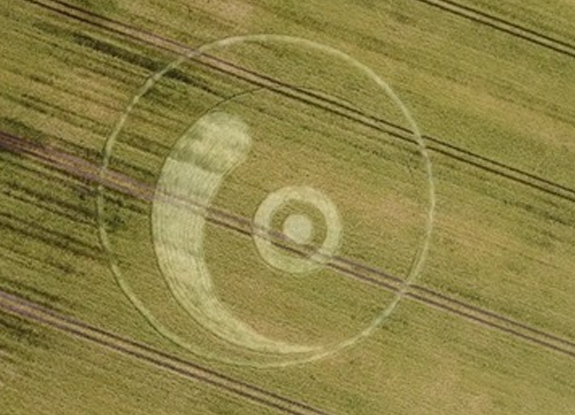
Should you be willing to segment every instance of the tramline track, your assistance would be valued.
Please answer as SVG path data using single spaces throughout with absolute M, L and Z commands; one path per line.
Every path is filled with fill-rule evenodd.
M 407 287 L 404 297 L 467 319 L 485 327 L 498 330 L 570 357 L 575 359 L 575 342 L 537 328 L 492 311 L 464 302 L 418 284 L 413 284 Z M 5 132 L 0 132 L 0 147 L 9 152 L 30 157 L 46 165 L 98 185 L 102 185 L 110 189 L 148 202 L 154 199 L 151 187 L 115 172 L 108 172 L 108 177 L 102 177 L 98 174 L 100 167 L 60 151 L 46 148 L 14 136 Z M 386 272 L 347 258 L 335 256 L 325 265 L 333 270 L 367 284 L 395 293 L 402 292 L 406 288 L 403 280 Z M 241 217 L 219 209 L 205 206 L 206 219 L 212 223 L 251 238 L 254 233 L 250 219 Z M 260 236 L 266 235 L 276 246 L 302 256 L 309 254 L 308 250 L 295 248 L 285 243 L 290 239 L 278 232 L 262 232 Z M 189 208 L 197 208 L 192 201 Z M 177 200 L 173 203 L 182 203 Z
M 413 0 L 443 11 L 489 27 L 520 39 L 548 49 L 563 55 L 575 58 L 575 45 L 552 37 L 508 20 L 496 16 L 475 8 L 471 7 L 449 0 Z
M 298 401 L 286 398 L 267 390 L 233 378 L 189 361 L 171 355 L 142 343 L 121 336 L 51 310 L 42 306 L 4 292 L 0 290 L 0 309 L 7 312 L 55 329 L 74 337 L 89 341 L 109 349 L 140 360 L 189 379 L 204 383 L 233 395 L 250 400 L 255 403 L 292 415 L 334 415 Z
M 415 144 L 410 130 L 397 124 L 369 114 L 320 94 L 299 88 L 208 54 L 203 54 L 192 58 L 195 63 L 248 82 L 257 87 L 266 88 L 284 96 L 344 117 L 403 141 Z M 423 137 L 428 143 L 427 150 L 443 155 L 452 159 L 533 189 L 570 202 L 575 202 L 575 189 L 467 150 L 435 137 L 424 135 Z M 192 56 L 195 49 L 179 42 L 97 14 L 58 0 L 20 0 L 69 18 L 169 52 L 174 52 L 182 56 Z M 442 2 L 429 1 L 434 4 Z
M 306 415 L 331 415 L 304 403 L 283 397 L 269 390 L 245 383 L 145 344 L 116 334 L 106 328 L 93 326 L 60 312 L 19 297 L 15 292 L 7 293 L 0 289 L 0 309 L 47 327 L 128 356 L 183 377 L 209 385 L 223 392 L 284 413 Z M 535 350 L 555 351 L 567 357 L 575 357 L 575 342 L 483 308 L 473 305 L 420 285 L 406 286 L 403 280 L 382 270 L 335 255 L 326 266 L 347 276 L 391 292 L 400 293 L 405 298 L 464 318 L 481 326 L 499 331 L 533 344 Z M 86 189 L 95 184 L 130 197 L 135 207 L 137 200 L 149 202 L 154 200 L 154 189 L 149 185 L 111 170 L 101 175 L 100 166 L 50 147 L 40 146 L 25 139 L 0 131 L 0 149 L 38 161 L 37 166 L 47 166 L 65 173 L 59 177 L 63 182 L 77 178 Z M 353 107 L 312 91 L 305 90 L 208 54 L 193 59 L 192 63 L 236 78 L 278 94 L 333 113 L 351 121 L 363 124 L 404 142 L 414 144 L 411 131 L 399 125 L 363 112 Z M 506 164 L 434 137 L 425 136 L 429 150 L 456 161 L 455 166 L 467 165 L 518 184 L 570 202 L 575 202 L 575 189 Z M 143 30 L 98 15 L 58 0 L 22 0 L 51 10 L 59 14 L 154 47 L 184 56 L 193 53 L 193 48 Z M 575 57 L 575 46 L 478 10 L 447 0 L 414 0 L 510 35 L 569 57 Z M 190 208 L 204 210 L 208 222 L 250 238 L 255 235 L 251 220 L 217 208 L 195 205 Z M 274 245 L 298 255 L 306 256 L 308 251 L 291 247 L 289 238 L 278 232 L 264 230 Z M 53 197 L 44 205 L 58 204 L 58 197 Z M 10 164 L 18 165 L 19 158 L 8 157 Z M 33 204 L 29 198 L 21 203 Z M 2 215 L 0 225 L 4 225 L 5 219 Z M 9 190 L 8 197 L 14 197 Z M 83 19 L 81 13 L 89 17 Z

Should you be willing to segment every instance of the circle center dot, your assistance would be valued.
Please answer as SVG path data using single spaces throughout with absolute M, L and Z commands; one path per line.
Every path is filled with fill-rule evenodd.
M 305 244 L 311 242 L 313 234 L 313 224 L 311 219 L 307 216 L 300 214 L 293 214 L 287 217 L 283 225 L 283 233 L 289 238 L 299 244 Z

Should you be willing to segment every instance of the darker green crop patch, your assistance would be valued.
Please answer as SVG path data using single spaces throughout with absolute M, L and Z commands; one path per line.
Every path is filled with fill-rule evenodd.
M 8 117 L 0 117 L 0 129 L 8 132 L 16 136 L 24 138 L 37 144 L 43 145 L 47 145 L 50 141 L 50 137 L 46 134 L 41 131 L 34 128 L 21 121 L 14 118 Z
M 86 10 L 90 12 L 108 14 L 116 12 L 119 9 L 117 0 L 68 0 L 67 2 L 72 5 Z
M 152 59 L 112 44 L 111 43 L 102 41 L 81 33 L 76 33 L 72 34 L 74 42 L 78 44 L 109 56 L 155 72 L 160 70 L 164 65 Z
M 38 329 L 29 322 L 20 317 L 15 316 L 0 310 L 0 337 L 4 345 L 9 348 L 27 348 L 31 347 L 49 349 L 48 344 L 44 336 L 39 333 Z

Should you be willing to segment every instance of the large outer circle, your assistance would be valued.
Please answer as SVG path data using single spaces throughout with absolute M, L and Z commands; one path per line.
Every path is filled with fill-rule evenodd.
M 436 200 L 432 165 L 426 145 L 421 133 L 410 112 L 388 84 L 384 81 L 371 69 L 340 50 L 305 39 L 283 35 L 261 34 L 244 36 L 232 37 L 210 43 L 189 52 L 149 77 L 128 104 L 105 143 L 103 151 L 102 163 L 99 175 L 103 179 L 108 172 L 111 156 L 116 142 L 128 118 L 141 99 L 165 74 L 177 67 L 187 60 L 197 58 L 214 50 L 245 43 L 263 43 L 267 42 L 284 43 L 305 47 L 339 58 L 357 69 L 374 81 L 375 85 L 385 93 L 398 107 L 408 123 L 419 149 L 419 153 L 423 157 L 428 186 L 425 230 L 418 248 L 415 253 L 412 265 L 404 282 L 389 305 L 373 319 L 372 323 L 357 335 L 337 344 L 326 345 L 321 351 L 310 354 L 292 355 L 284 359 L 268 362 L 256 362 L 252 360 L 225 358 L 188 342 L 165 327 L 140 300 L 129 284 L 124 278 L 117 259 L 114 254 L 104 218 L 105 198 L 105 185 L 98 185 L 97 207 L 99 235 L 103 248 L 107 254 L 111 269 L 118 285 L 140 313 L 159 333 L 177 345 L 197 355 L 230 364 L 263 368 L 270 367 L 282 367 L 315 361 L 341 351 L 369 336 L 393 313 L 408 290 L 410 285 L 414 283 L 420 274 L 429 250 L 434 219 Z

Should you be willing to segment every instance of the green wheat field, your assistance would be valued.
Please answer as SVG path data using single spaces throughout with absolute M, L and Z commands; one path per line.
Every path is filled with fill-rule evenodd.
M 0 415 L 216 414 L 361 415 L 575 415 L 575 3 L 569 0 L 452 0 L 2 0 L 0 8 Z M 269 221 L 260 222 L 269 206 Z

